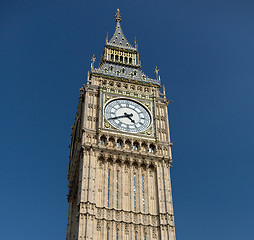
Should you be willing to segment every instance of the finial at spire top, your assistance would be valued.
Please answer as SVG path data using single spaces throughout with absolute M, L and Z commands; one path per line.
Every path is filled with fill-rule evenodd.
M 160 70 L 156 67 L 158 66 L 155 67 L 156 79 L 159 80 L 160 80 L 159 71 Z
M 119 9 L 118 8 L 116 14 L 115 12 L 116 22 L 121 22 L 121 14 Z
M 136 37 L 134 37 L 135 48 L 137 48 L 138 47 Z
M 108 39 L 109 35 L 107 31 L 106 38 L 106 43 L 108 43 Z
M 96 59 L 95 55 L 93 54 L 91 61 L 91 69 L 94 69 L 94 63 Z
M 156 65 L 155 70 L 155 72 L 158 77 L 159 70 Z

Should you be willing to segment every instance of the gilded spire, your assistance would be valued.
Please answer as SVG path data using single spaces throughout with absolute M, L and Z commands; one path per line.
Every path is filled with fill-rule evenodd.
M 120 22 L 121 22 L 121 14 L 119 9 L 118 8 L 115 14 L 116 21 L 116 25 L 115 32 L 113 36 L 108 42 L 106 40 L 106 45 L 111 45 L 123 48 L 130 49 L 134 49 L 130 43 L 128 41 L 124 35 L 122 30 Z
M 131 81 L 140 82 L 144 84 L 160 86 L 160 80 L 159 71 L 157 66 L 155 70 L 156 75 L 156 79 L 150 78 L 142 72 L 141 67 L 141 63 L 139 59 L 138 46 L 137 40 L 135 36 L 134 42 L 135 46 L 133 46 L 129 43 L 122 30 L 121 25 L 121 14 L 119 9 L 116 10 L 115 17 L 116 25 L 114 35 L 109 39 L 108 32 L 106 35 L 106 42 L 101 60 L 98 68 L 94 67 L 95 58 L 94 54 L 91 60 L 91 73 L 108 76 L 116 78 L 126 79 Z
M 116 22 L 119 22 L 120 24 L 121 20 L 121 14 L 119 9 L 118 8 L 116 14 L 115 12 Z

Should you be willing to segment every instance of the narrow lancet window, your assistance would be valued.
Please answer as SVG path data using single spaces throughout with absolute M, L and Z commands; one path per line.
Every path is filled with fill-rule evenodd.
M 139 151 L 137 150 L 139 150 L 139 145 L 136 141 L 133 145 L 133 150 Z
M 116 234 L 116 240 L 119 240 L 118 235 L 118 231 Z
M 133 177 L 134 191 L 134 211 L 136 211 L 136 176 L 135 172 Z
M 155 153 L 155 146 L 151 144 L 149 147 L 149 152 L 151 153 Z
M 102 145 L 106 145 L 106 139 L 103 135 L 100 139 L 101 146 Z
M 116 182 L 116 207 L 118 210 L 119 202 L 119 171 L 117 171 Z
M 144 175 L 142 175 L 142 198 L 143 208 L 143 212 L 145 212 L 145 199 L 144 186 Z
M 108 190 L 107 203 L 107 207 L 109 207 L 110 195 L 110 170 L 108 170 Z
M 118 139 L 117 142 L 117 146 L 118 148 L 122 148 L 123 144 L 122 140 L 120 139 Z
M 107 231 L 107 240 L 109 240 L 109 231 Z

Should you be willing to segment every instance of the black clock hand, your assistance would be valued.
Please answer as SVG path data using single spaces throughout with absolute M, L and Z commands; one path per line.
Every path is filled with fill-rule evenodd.
M 109 120 L 121 118 L 127 117 L 124 115 L 121 116 L 117 116 L 112 118 L 109 118 Z
M 121 116 L 112 117 L 114 118 L 109 118 L 109 120 L 114 119 L 122 118 L 127 117 L 128 118 L 134 115 L 132 114 L 123 113 L 125 114 Z
M 133 115 L 134 114 L 130 114 L 124 113 L 127 118 L 131 120 L 131 122 L 135 123 L 135 121 L 131 118 Z
M 132 121 L 130 122 L 135 123 L 135 119 L 134 121 L 131 117 L 127 117 Z

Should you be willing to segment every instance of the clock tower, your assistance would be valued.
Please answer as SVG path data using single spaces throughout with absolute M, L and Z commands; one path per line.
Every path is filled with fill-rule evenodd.
M 69 187 L 68 201 L 69 205 L 67 232 L 67 240 L 152 240 L 175 240 L 175 231 L 170 173 L 172 159 L 167 106 L 169 102 L 166 98 L 164 86 L 161 93 L 160 78 L 156 67 L 156 79 L 149 78 L 141 69 L 137 44 L 133 46 L 128 42 L 121 28 L 121 16 L 118 9 L 116 15 L 116 25 L 115 32 L 111 39 L 106 38 L 106 42 L 100 64 L 98 68 L 94 67 L 95 56 L 92 57 L 91 69 L 88 73 L 87 82 L 80 90 L 79 102 L 74 124 L 72 128 L 68 175 Z

